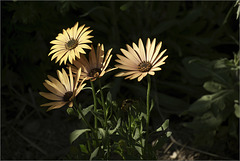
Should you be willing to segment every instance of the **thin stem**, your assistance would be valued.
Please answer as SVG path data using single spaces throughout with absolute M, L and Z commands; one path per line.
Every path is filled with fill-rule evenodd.
M 88 127 L 94 132 L 94 129 L 93 128 L 85 118 L 85 117 L 80 109 L 79 111 L 78 108 L 78 107 L 76 103 L 75 102 L 74 100 L 74 104 L 73 109 L 78 112 L 78 115 L 79 113 L 82 117 L 82 119 L 87 126 Z
M 131 107 L 129 107 L 128 119 L 129 127 L 129 138 L 130 144 L 132 147 L 132 142 L 131 129 Z
M 147 103 L 146 101 L 147 105 L 147 113 L 146 128 L 146 135 L 145 146 L 145 150 L 147 150 L 147 148 L 146 148 L 148 143 L 149 131 L 149 126 L 150 112 L 150 95 L 151 81 L 150 75 L 147 75 L 148 86 L 147 89 L 147 95 L 146 99 Z
M 87 143 L 89 152 L 91 153 L 92 149 L 91 151 L 91 145 L 90 144 L 88 132 L 86 132 Z
M 90 128 L 96 140 L 98 146 L 99 143 L 98 142 L 98 137 L 97 137 L 95 129 L 94 129 L 86 119 L 82 112 L 81 108 L 80 110 L 77 104 L 75 98 L 73 102 L 74 103 L 73 108 L 74 110 L 78 112 L 78 115 L 79 113 L 82 117 L 82 119 L 87 126 L 88 127 Z
M 104 114 L 105 125 L 104 125 L 106 129 L 107 125 L 107 116 L 105 115 L 107 115 L 106 111 L 107 113 L 106 108 L 104 98 L 102 90 L 101 85 L 100 79 L 98 79 L 100 93 L 101 95 L 101 100 L 103 108 Z
M 108 132 L 107 117 L 107 110 L 105 105 L 104 96 L 102 91 L 100 79 L 98 79 L 100 93 L 101 95 L 101 100 L 103 108 L 104 114 L 104 125 L 106 132 L 107 137 L 106 135 L 107 141 L 107 161 L 109 157 L 109 141 Z
M 91 81 L 90 80 L 91 85 L 93 98 L 94 102 L 94 112 L 98 111 L 97 110 L 97 103 L 96 94 L 93 82 Z M 94 116 L 94 127 L 96 130 L 98 126 L 97 123 L 97 118 L 98 117 Z

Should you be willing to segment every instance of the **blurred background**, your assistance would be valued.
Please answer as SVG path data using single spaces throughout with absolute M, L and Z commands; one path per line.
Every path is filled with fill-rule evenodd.
M 97 43 L 103 43 L 106 51 L 113 47 L 113 57 L 109 67 L 114 67 L 116 54 L 120 54 L 120 48 L 126 48 L 126 44 L 136 43 L 140 37 L 145 43 L 148 38 L 163 42 L 162 50 L 167 49 L 166 55 L 169 56 L 162 68 L 153 78 L 151 97 L 156 101 L 151 117 L 151 128 L 158 127 L 164 119 L 170 119 L 170 130 L 174 133 L 166 146 L 159 150 L 159 159 L 171 160 L 176 159 L 234 159 L 239 160 L 239 67 L 239 29 L 238 10 L 239 4 L 235 1 L 220 2 L 214 1 L 210 2 L 204 1 L 123 1 L 55 1 L 51 2 L 43 1 L 34 2 L 16 1 L 1 1 L 1 160 L 40 159 L 66 159 L 71 153 L 71 146 L 69 140 L 69 134 L 74 130 L 80 127 L 78 120 L 67 115 L 66 107 L 48 112 L 40 104 L 49 102 L 38 94 L 39 91 L 47 91 L 42 84 L 49 74 L 57 78 L 56 70 L 66 66 L 55 64 L 48 56 L 51 46 L 49 42 L 65 29 L 72 27 L 78 21 L 80 25 L 85 24 L 93 30 L 93 44 L 96 48 Z M 106 74 L 102 79 L 103 84 L 111 83 L 111 91 L 113 98 L 121 105 L 121 101 L 125 99 L 145 99 L 146 83 L 145 78 L 140 84 L 135 80 L 131 81 L 114 77 L 116 71 Z M 82 91 L 79 97 L 82 104 L 86 103 L 92 100 L 91 91 Z

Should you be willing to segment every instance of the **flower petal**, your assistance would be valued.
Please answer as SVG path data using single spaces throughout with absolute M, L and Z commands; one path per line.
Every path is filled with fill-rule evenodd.
M 57 104 L 53 105 L 46 110 L 49 111 L 53 109 L 57 109 L 62 107 L 69 102 L 57 102 L 55 103 Z
M 50 100 L 62 100 L 62 97 L 56 95 L 51 93 L 41 92 L 39 92 L 40 95 Z

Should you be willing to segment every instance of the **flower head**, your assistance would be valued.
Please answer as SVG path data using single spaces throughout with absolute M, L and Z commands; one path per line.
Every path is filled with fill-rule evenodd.
M 78 22 L 70 29 L 69 27 L 67 30 L 63 29 L 63 33 L 59 33 L 55 40 L 54 40 L 49 43 L 54 44 L 51 48 L 51 53 L 50 51 L 49 55 L 53 54 L 51 59 L 52 61 L 55 57 L 56 58 L 56 62 L 57 64 L 58 60 L 60 65 L 64 62 L 65 65 L 68 58 L 71 64 L 74 59 L 75 61 L 75 57 L 81 58 L 80 57 L 80 53 L 85 54 L 86 52 L 82 49 L 91 49 L 89 45 L 86 44 L 88 43 L 92 43 L 92 41 L 88 40 L 93 37 L 93 36 L 88 35 L 93 31 L 91 30 L 87 30 L 90 28 L 88 27 L 83 27 L 86 25 L 83 25 L 78 28 Z
M 78 70 L 74 82 L 72 72 L 70 66 L 69 71 L 69 77 L 67 74 L 65 70 L 63 68 L 61 73 L 58 69 L 57 72 L 57 73 L 59 80 L 49 75 L 48 76 L 49 80 L 44 80 L 46 81 L 42 84 L 52 93 L 40 92 L 39 93 L 40 95 L 50 100 L 53 100 L 53 102 L 52 102 L 40 105 L 42 106 L 51 106 L 46 110 L 48 111 L 50 110 L 59 108 L 65 105 L 66 103 L 70 107 L 74 106 L 73 105 L 73 100 L 79 93 L 86 84 L 83 84 L 84 79 L 79 85 L 79 80 L 81 73 L 81 69 Z
M 139 39 L 138 46 L 134 43 L 133 44 L 133 49 L 131 46 L 127 45 L 126 44 L 127 50 L 124 49 L 120 49 L 124 56 L 117 54 L 118 59 L 115 61 L 121 64 L 114 65 L 118 68 L 125 70 L 126 71 L 121 72 L 114 76 L 120 77 L 121 76 L 126 76 L 125 79 L 133 79 L 138 78 L 138 81 L 141 81 L 147 74 L 154 75 L 156 70 L 157 71 L 161 70 L 160 66 L 166 63 L 163 61 L 169 56 L 164 56 L 162 59 L 162 55 L 166 52 L 166 49 L 159 53 L 160 50 L 162 45 L 162 41 L 155 47 L 156 43 L 156 39 L 154 39 L 151 44 L 151 42 L 149 38 L 147 39 L 146 50 L 141 39 Z
M 89 60 L 83 55 L 82 54 L 81 59 L 78 59 L 73 62 L 73 65 L 68 64 L 71 66 L 74 73 L 76 73 L 79 68 L 82 68 L 82 73 L 80 79 L 82 79 L 86 78 L 86 80 L 88 80 L 95 81 L 96 79 L 101 77 L 106 73 L 110 71 L 115 69 L 116 68 L 112 68 L 107 70 L 106 69 L 111 59 L 112 55 L 110 54 L 112 50 L 113 49 L 108 50 L 104 60 L 104 46 L 99 44 L 98 44 L 96 53 L 93 46 L 91 46 L 91 50 L 89 54 Z

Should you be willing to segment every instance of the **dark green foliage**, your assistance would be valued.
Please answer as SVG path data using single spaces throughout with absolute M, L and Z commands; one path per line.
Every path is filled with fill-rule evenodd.
M 53 115 L 57 111 L 45 113 L 45 108 L 38 106 L 47 100 L 39 96 L 38 91 L 47 91 L 42 84 L 49 74 L 56 77 L 56 70 L 61 68 L 47 57 L 51 47 L 49 42 L 65 29 L 71 27 L 77 22 L 91 27 L 94 47 L 98 43 L 103 43 L 106 50 L 113 48 L 113 57 L 109 67 L 114 67 L 116 54 L 120 54 L 120 48 L 125 48 L 125 44 L 137 43 L 139 37 L 146 43 L 147 38 L 156 39 L 163 42 L 163 49 L 167 49 L 168 58 L 162 67 L 162 71 L 156 73 L 152 80 L 151 98 L 154 99 L 154 108 L 152 109 L 151 128 L 156 129 L 160 127 L 164 120 L 170 116 L 175 115 L 182 119 L 179 123 L 193 130 L 194 141 L 190 145 L 200 147 L 204 150 L 235 159 L 239 159 L 239 65 L 239 26 L 237 18 L 239 14 L 239 1 L 210 1 L 193 1 L 189 2 L 181 1 L 106 1 L 15 1 L 3 1 L 1 5 L 1 88 L 2 150 L 1 159 L 66 159 L 65 154 L 69 154 L 67 159 L 85 158 L 85 155 L 72 157 L 80 154 L 79 151 L 87 153 L 86 145 L 72 145 L 69 152 L 49 154 L 69 145 L 68 135 L 73 128 L 81 126 L 74 121 L 57 127 L 53 126 L 48 128 L 52 132 L 46 133 L 44 128 L 35 131 L 30 135 L 24 131 L 32 120 L 38 120 L 37 124 L 42 124 L 41 119 L 66 120 L 65 110 L 59 111 L 60 114 Z M 120 102 L 125 99 L 130 98 L 134 100 L 145 100 L 146 86 L 146 78 L 141 84 L 134 80 L 130 81 L 119 78 L 114 78 L 115 71 L 107 74 L 101 79 L 103 86 L 111 82 L 111 89 L 112 96 L 108 95 L 106 100 L 107 104 L 113 100 Z M 35 136 L 32 140 L 38 142 L 39 146 L 49 151 L 48 155 L 43 154 L 28 144 L 12 130 L 13 127 L 27 136 Z M 118 152 L 117 158 L 129 157 L 131 159 L 137 159 L 132 155 L 121 156 L 123 150 L 127 150 L 127 144 L 116 135 L 119 144 L 115 144 L 114 150 Z M 78 97 L 86 110 L 86 115 L 91 109 L 89 102 L 91 94 L 85 89 Z M 64 135 L 65 130 L 55 139 L 55 134 L 58 129 L 68 129 L 68 133 Z M 51 149 L 50 143 L 53 139 L 60 145 Z M 60 141 L 64 139 L 68 141 L 63 146 Z M 118 119 L 110 128 L 116 128 Z M 46 140 L 41 142 L 43 131 Z M 35 151 L 28 153 L 29 149 L 35 149 Z M 136 147 L 134 154 L 139 155 Z M 96 149 L 96 153 L 101 154 L 102 152 Z M 17 154 L 18 149 L 23 150 Z M 161 142 L 156 145 L 160 147 Z M 109 113 L 113 112 L 109 109 Z

